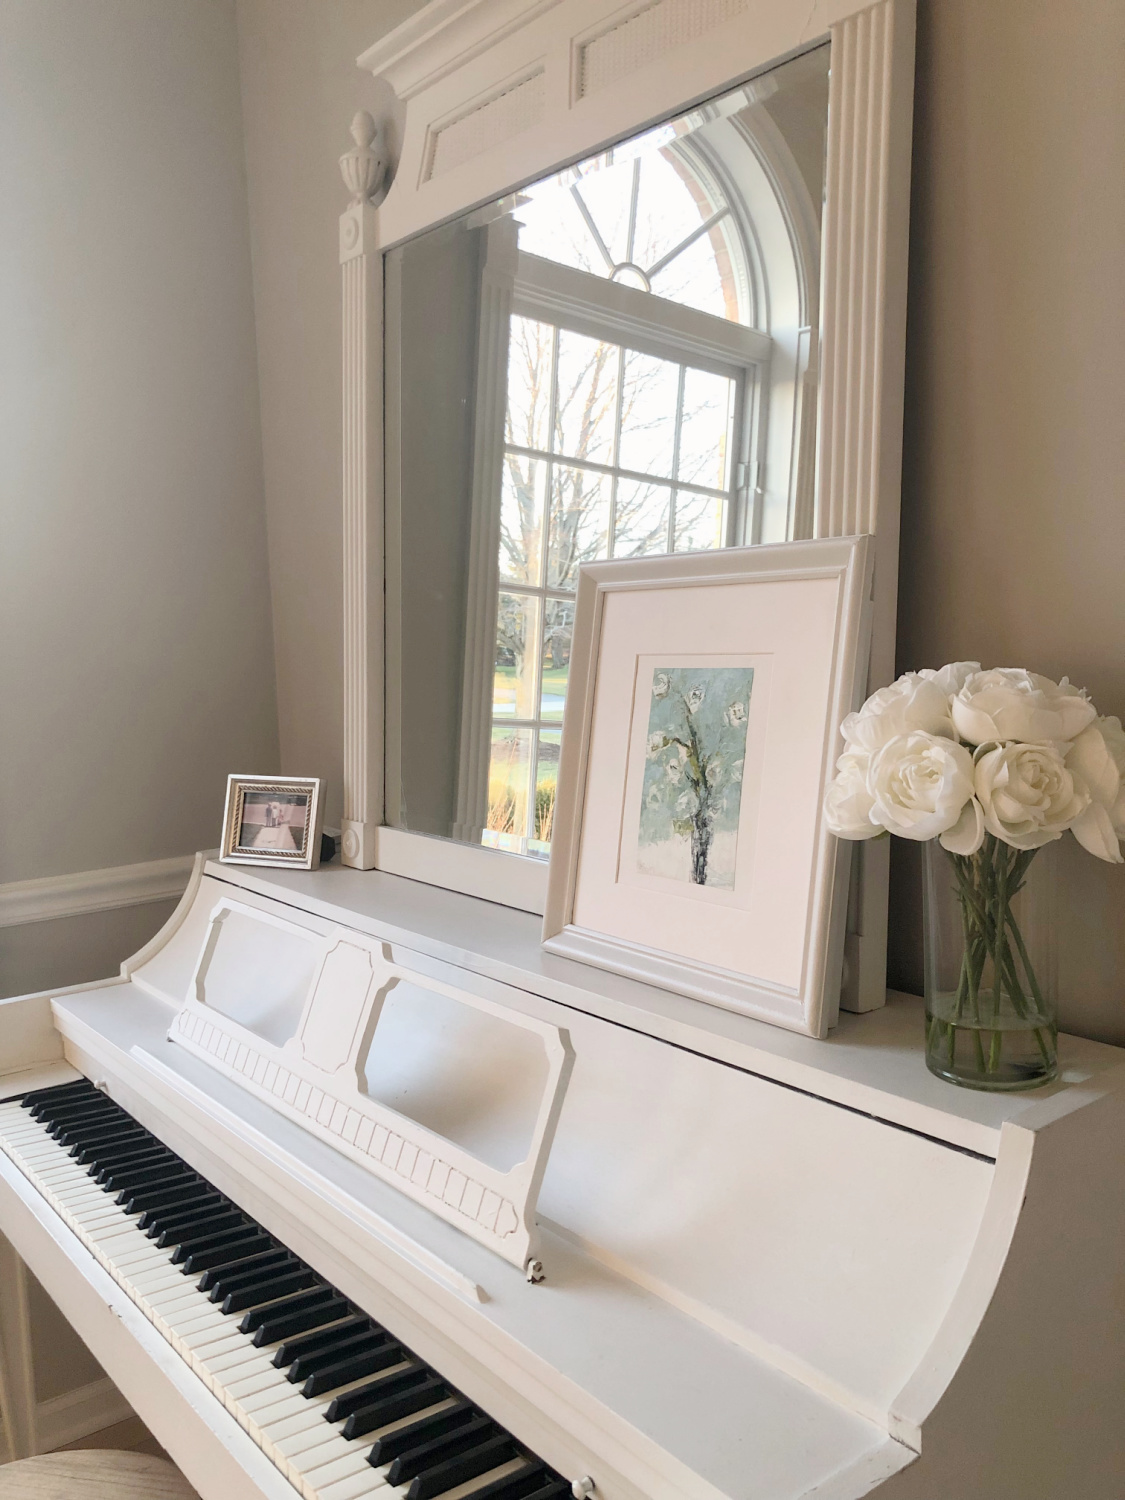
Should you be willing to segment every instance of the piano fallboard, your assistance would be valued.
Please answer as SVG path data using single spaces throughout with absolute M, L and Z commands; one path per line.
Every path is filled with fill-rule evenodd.
M 790 1500 L 884 1494 L 891 1500 L 944 1500 L 953 1450 L 941 1424 L 973 1388 L 973 1360 L 1026 1332 L 1022 1285 L 1049 1265 L 1061 1276 L 1069 1253 L 1047 1207 L 1064 1190 L 1087 1223 L 1085 1261 L 1106 1255 L 1099 1307 L 1059 1309 L 1072 1327 L 1121 1327 L 1113 1297 L 1105 1182 L 1121 1180 L 1122 1053 L 1086 1042 L 1063 1045 L 1068 1081 L 1036 1098 L 980 1098 L 943 1087 L 921 1071 L 919 1019 L 911 1002 L 849 1021 L 827 1045 L 745 1021 L 722 1037 L 658 1035 L 689 1023 L 638 984 L 632 1026 L 620 1020 L 630 984 L 615 979 L 598 1001 L 595 973 L 552 959 L 549 984 L 519 964 L 519 945 L 502 941 L 514 913 L 441 891 L 427 915 L 427 888 L 381 876 L 386 903 L 336 900 L 348 882 L 201 867 L 176 918 L 117 982 L 7 1003 L 3 1069 L 69 1067 L 91 1080 L 268 1233 L 568 1481 L 589 1478 L 606 1499 Z M 539 1194 L 540 1284 L 237 1082 L 170 1039 L 216 902 L 233 894 L 247 911 L 378 938 L 410 978 L 417 1000 L 393 1021 L 402 1067 L 378 1074 L 383 1100 L 508 1161 L 526 1125 L 528 1089 L 502 1044 L 494 1061 L 468 1056 L 463 1077 L 449 1075 L 450 1013 L 427 1010 L 426 989 L 465 993 L 566 1031 L 575 1061 Z M 0 1160 L 0 1227 L 33 1265 L 132 1401 L 205 1495 L 218 1491 L 197 1439 L 181 1454 L 170 1415 L 184 1394 L 152 1396 L 115 1359 L 67 1289 L 87 1253 Z M 987 1446 L 1014 1442 L 1023 1417 L 1016 1401 L 989 1433 L 963 1418 L 959 1438 L 988 1476 Z M 1096 1461 L 1118 1487 L 1088 1488 L 1089 1500 L 1119 1500 L 1125 1459 L 1108 1428 Z M 1065 1371 L 1075 1340 L 1044 1330 L 1042 1359 Z M 427 1095 L 424 1062 L 438 1055 L 450 1088 Z M 1123 1369 L 1118 1344 L 1099 1338 L 1104 1379 Z M 1009 1492 L 994 1487 L 956 1491 L 997 1500 Z M 259 1473 L 245 1493 L 278 1493 Z M 256 971 L 251 947 L 234 990 Z M 466 910 L 474 909 L 475 941 L 464 943 Z

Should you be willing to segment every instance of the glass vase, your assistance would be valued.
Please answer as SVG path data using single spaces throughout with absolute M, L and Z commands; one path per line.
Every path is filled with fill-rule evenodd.
M 1057 1076 L 1056 949 L 1056 868 L 1054 844 L 1032 851 L 1018 851 L 988 834 L 980 850 L 972 856 L 951 855 L 934 839 L 925 846 L 925 971 L 926 1063 L 931 1072 L 954 1084 L 984 1090 L 1016 1091 L 1045 1085 Z

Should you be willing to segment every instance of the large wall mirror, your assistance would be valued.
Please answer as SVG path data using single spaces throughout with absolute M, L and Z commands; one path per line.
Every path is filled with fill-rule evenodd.
M 821 268 L 831 46 L 824 42 L 663 124 L 406 241 L 385 255 L 387 692 L 385 818 L 390 827 L 542 859 L 549 854 L 578 568 L 594 560 L 778 541 L 814 534 Z
M 395 118 L 360 118 L 341 166 L 353 200 L 340 219 L 343 324 L 344 760 L 343 861 L 535 912 L 544 909 L 578 569 L 594 560 L 873 533 L 871 687 L 893 678 L 915 0 L 653 0 L 431 0 L 359 59 L 397 99 Z M 867 845 L 858 856 L 846 925 L 844 1006 L 869 1009 L 885 999 L 887 851 Z

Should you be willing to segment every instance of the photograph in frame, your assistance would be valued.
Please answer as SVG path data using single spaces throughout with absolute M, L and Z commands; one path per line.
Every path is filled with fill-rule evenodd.
M 230 775 L 228 781 L 220 859 L 227 863 L 259 864 L 277 868 L 316 869 L 320 862 L 323 810 L 320 779 L 316 778 L 277 778 Z
M 590 564 L 580 580 L 544 933 L 545 948 L 796 1030 L 823 1036 L 838 1014 L 849 864 L 824 826 L 820 803 L 837 754 L 838 723 L 866 688 L 870 584 L 870 539 L 859 537 Z

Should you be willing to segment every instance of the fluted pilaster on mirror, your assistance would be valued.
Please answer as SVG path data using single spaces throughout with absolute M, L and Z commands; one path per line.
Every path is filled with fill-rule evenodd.
M 344 738 L 342 863 L 367 870 L 376 865 L 376 839 L 383 812 L 383 683 L 382 266 L 372 195 L 379 189 L 384 173 L 383 159 L 375 144 L 379 136 L 370 114 L 357 114 L 351 127 L 355 146 L 340 158 L 341 172 L 353 200 L 340 219 L 339 248 L 342 276 Z
M 895 663 L 907 257 L 906 218 L 910 176 L 910 102 L 914 60 L 914 0 L 885 0 L 838 22 L 831 29 L 833 83 L 829 101 L 828 154 L 823 232 L 823 325 L 815 536 L 838 536 L 870 532 L 876 540 L 869 692 L 893 680 Z M 861 1012 L 882 1005 L 885 997 L 889 843 L 860 846 L 854 860 L 841 1005 Z

